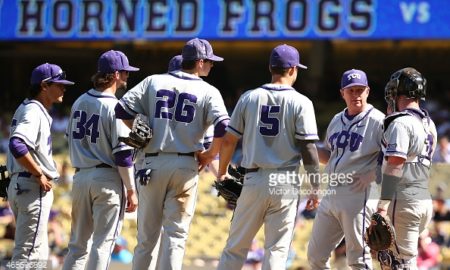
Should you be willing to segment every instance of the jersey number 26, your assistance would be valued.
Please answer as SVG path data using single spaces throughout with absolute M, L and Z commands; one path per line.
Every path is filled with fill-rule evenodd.
M 162 89 L 162 90 L 157 91 L 156 96 L 158 99 L 156 103 L 155 114 L 155 118 L 161 118 L 168 119 L 172 120 L 174 118 L 177 122 L 190 123 L 192 122 L 195 115 L 195 108 L 192 104 L 197 102 L 197 96 L 187 93 L 180 93 L 177 97 L 177 93 L 171 90 Z M 175 107 L 174 113 L 170 110 Z

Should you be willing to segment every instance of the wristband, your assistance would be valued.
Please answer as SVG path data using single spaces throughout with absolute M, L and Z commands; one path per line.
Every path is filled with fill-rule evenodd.
M 380 199 L 383 200 L 391 200 L 395 193 L 396 193 L 398 184 L 401 182 L 402 178 L 397 176 L 389 175 L 384 173 L 381 185 L 381 195 Z

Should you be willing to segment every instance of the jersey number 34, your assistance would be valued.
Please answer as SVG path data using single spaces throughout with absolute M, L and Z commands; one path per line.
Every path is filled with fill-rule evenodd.
M 98 129 L 98 123 L 100 116 L 96 114 L 93 114 L 88 120 L 87 117 L 87 113 L 84 111 L 79 110 L 81 111 L 75 111 L 73 115 L 73 117 L 76 122 L 76 129 L 72 133 L 73 138 L 76 139 L 82 139 L 86 136 L 90 136 L 90 142 L 92 143 L 96 143 L 99 136 L 100 135 Z

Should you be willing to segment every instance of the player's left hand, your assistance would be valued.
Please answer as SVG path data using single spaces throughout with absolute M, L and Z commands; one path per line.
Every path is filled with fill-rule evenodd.
M 46 175 L 42 173 L 38 178 L 36 178 L 39 184 L 44 191 L 49 192 L 52 188 L 52 183 L 51 183 L 49 178 Z
M 382 217 L 387 218 L 388 218 L 387 214 L 387 210 L 386 210 L 379 208 L 377 209 L 377 213 L 381 215 Z
M 138 200 L 136 195 L 136 191 L 134 190 L 127 190 L 127 201 L 126 212 L 134 212 L 137 208 L 138 204 Z
M 374 169 L 362 174 L 354 174 L 353 177 L 353 183 L 350 189 L 352 191 L 356 193 L 363 192 L 372 182 L 376 180 L 376 169 Z

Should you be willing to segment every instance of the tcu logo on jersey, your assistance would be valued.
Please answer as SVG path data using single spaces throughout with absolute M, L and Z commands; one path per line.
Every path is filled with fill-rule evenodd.
M 336 146 L 339 149 L 345 149 L 348 145 L 350 150 L 352 152 L 353 152 L 358 150 L 362 142 L 363 138 L 364 137 L 359 134 L 354 132 L 350 132 L 343 130 L 344 131 L 337 132 L 333 134 L 329 137 L 329 143 L 331 146 L 331 150 L 334 150 Z
M 361 79 L 361 75 L 356 73 L 352 73 L 348 75 L 347 78 L 349 81 L 353 79 Z

